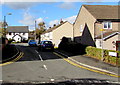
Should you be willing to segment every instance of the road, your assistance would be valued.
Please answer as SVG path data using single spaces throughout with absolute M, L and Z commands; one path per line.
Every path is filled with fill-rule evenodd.
M 101 74 L 89 71 L 82 68 L 76 67 L 63 60 L 62 58 L 54 54 L 56 53 L 48 51 L 44 52 L 38 51 L 38 48 L 36 47 L 32 47 L 20 45 L 17 45 L 15 46 L 23 52 L 24 52 L 24 56 L 19 60 L 18 61 L 8 65 L 2 66 L 2 80 L 5 81 L 16 81 L 32 82 L 30 81 L 39 82 L 51 82 L 55 81 L 55 82 L 68 80 L 71 79 L 84 79 L 82 78 L 89 79 L 101 79 L 113 81 L 118 81 L 118 78 L 108 76 L 108 75 Z

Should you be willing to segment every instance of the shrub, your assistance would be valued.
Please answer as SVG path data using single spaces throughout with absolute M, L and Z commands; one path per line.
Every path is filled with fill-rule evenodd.
M 10 43 L 16 40 L 10 38 L 8 41 L 8 43 Z
M 109 50 L 105 50 L 104 48 L 103 52 L 104 50 L 104 60 L 107 64 L 108 63 L 115 65 L 116 63 L 117 58 L 118 60 L 118 65 L 120 65 L 120 58 L 114 57 L 109 55 L 109 52 L 114 52 L 118 53 L 118 57 L 120 57 L 120 51 Z M 101 57 L 102 55 L 101 56 L 102 49 L 97 48 L 89 46 L 86 48 L 86 53 L 87 55 L 97 59 L 100 60 L 103 58 Z
M 73 54 L 85 54 L 85 50 L 86 46 L 79 43 L 76 43 L 69 40 L 69 38 L 63 37 L 61 43 L 60 43 L 58 48 L 65 51 L 69 52 Z
M 21 42 L 26 43 L 28 42 L 28 40 L 24 40 Z
M 101 52 L 102 50 L 94 47 L 88 46 L 86 49 L 86 54 L 89 56 L 91 56 L 95 58 L 100 59 L 101 57 Z

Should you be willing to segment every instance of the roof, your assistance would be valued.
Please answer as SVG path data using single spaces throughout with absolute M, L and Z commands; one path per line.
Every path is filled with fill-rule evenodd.
M 51 28 L 50 28 L 43 33 L 42 34 L 48 33 L 56 29 L 67 22 L 66 20 L 65 22 L 61 23 L 60 24 L 55 26 Z
M 120 6 L 118 5 L 83 5 L 93 16 L 94 17 L 97 19 L 120 19 L 119 14 L 118 16 L 119 12 L 118 14 L 119 11 L 118 10 Z
M 120 32 L 116 31 L 110 31 L 112 32 L 107 32 L 103 33 L 103 40 L 105 40 L 114 36 L 118 34 L 120 34 Z M 96 39 L 101 39 L 101 35 L 100 35 L 96 37 L 94 38 Z
M 7 32 L 29 32 L 28 27 L 29 26 L 8 26 L 7 28 Z

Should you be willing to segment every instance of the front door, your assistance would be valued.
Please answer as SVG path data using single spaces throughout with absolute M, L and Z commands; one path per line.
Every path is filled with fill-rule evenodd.
M 120 43 L 118 43 L 118 51 L 120 51 Z
M 117 41 L 116 43 L 117 47 L 117 51 L 120 51 L 120 41 Z

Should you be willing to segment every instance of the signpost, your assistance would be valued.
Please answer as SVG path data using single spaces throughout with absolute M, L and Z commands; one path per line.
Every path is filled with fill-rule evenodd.
M 102 60 L 101 58 L 102 62 L 104 60 L 104 56 L 103 43 L 103 31 L 105 30 L 101 29 L 100 28 L 101 34 L 101 43 L 102 49 L 101 54 Z

